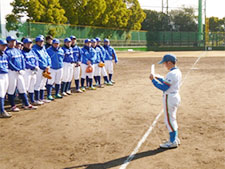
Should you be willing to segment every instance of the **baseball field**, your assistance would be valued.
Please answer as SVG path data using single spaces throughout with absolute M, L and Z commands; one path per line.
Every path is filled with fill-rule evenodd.
M 61 169 L 65 168 L 84 169 L 117 169 L 121 168 L 136 169 L 224 169 L 225 167 L 225 89 L 225 51 L 218 52 L 212 51 L 206 52 L 201 51 L 197 52 L 173 52 L 178 58 L 178 66 L 181 70 L 183 74 L 183 83 L 180 91 L 182 102 L 177 113 L 179 129 L 179 137 L 182 143 L 178 149 L 166 150 L 159 149 L 159 144 L 168 138 L 168 132 L 164 122 L 163 114 L 160 114 L 162 107 L 162 93 L 154 87 L 149 79 L 150 69 L 151 65 L 157 63 L 166 52 L 144 52 L 118 53 L 119 60 L 119 64 L 115 66 L 115 72 L 114 79 L 117 83 L 112 87 L 107 87 L 93 91 L 88 91 L 82 94 L 74 94 L 65 98 L 43 106 L 39 107 L 37 111 L 23 111 L 16 113 L 12 113 L 13 117 L 10 119 L 0 119 L 0 169 Z M 156 72 L 165 75 L 167 71 L 161 66 L 156 64 Z

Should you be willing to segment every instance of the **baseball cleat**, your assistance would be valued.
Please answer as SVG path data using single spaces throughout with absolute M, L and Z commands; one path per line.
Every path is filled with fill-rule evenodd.
M 19 112 L 21 110 L 15 106 L 13 106 L 10 110 L 13 112 Z
M 173 142 L 168 141 L 162 144 L 160 144 L 160 148 L 167 149 L 177 148 L 178 146 L 178 144 L 176 140 Z
M 96 90 L 96 88 L 92 86 L 93 87 L 89 87 L 89 90 Z
M 104 85 L 99 85 L 95 87 L 101 88 L 104 88 Z
M 64 93 L 63 91 L 62 96 L 68 96 L 68 95 L 65 91 Z
M 111 82 L 106 83 L 108 82 L 104 83 L 108 86 L 113 86 L 113 83 Z
M 70 90 L 66 92 L 67 95 L 71 95 L 72 94 Z
M 31 105 L 30 105 L 28 106 L 24 106 L 22 107 L 26 110 L 35 110 L 39 107 Z
M 58 93 L 55 97 L 55 99 L 62 99 L 63 97 L 59 94 Z
M 50 103 L 52 101 L 50 100 L 42 99 L 44 100 L 40 100 L 45 103 Z
M 38 101 L 34 101 L 34 103 L 32 104 L 39 105 L 43 105 L 45 103 L 41 101 L 36 100 Z
M 176 139 L 178 145 L 182 144 L 181 143 L 179 138 Z
M 80 89 L 76 90 L 76 93 L 82 93 L 84 92 Z
M 0 114 L 0 118 L 8 118 L 12 117 L 11 114 L 5 111 L 1 113 Z
M 54 99 L 51 95 L 47 97 L 48 100 L 53 101 Z
M 86 91 L 85 87 L 81 87 L 81 89 L 84 93 Z
M 111 83 L 115 84 L 115 81 L 113 80 L 111 80 Z

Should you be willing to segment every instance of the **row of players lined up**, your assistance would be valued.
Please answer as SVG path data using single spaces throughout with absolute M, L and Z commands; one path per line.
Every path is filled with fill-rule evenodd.
M 10 110 L 14 112 L 21 111 L 16 105 L 15 102 L 16 93 L 18 93 L 23 105 L 22 107 L 27 110 L 37 109 L 37 106 L 44 104 L 71 94 L 71 83 L 74 76 L 76 91 L 78 94 L 87 91 L 84 85 L 85 79 L 89 90 L 96 90 L 93 84 L 93 78 L 96 83 L 95 87 L 104 87 L 101 83 L 101 74 L 104 78 L 104 83 L 107 85 L 112 86 L 114 82 L 112 79 L 113 71 L 113 61 L 119 62 L 114 49 L 110 45 L 110 41 L 107 39 L 104 40 L 104 46 L 101 46 L 101 38 L 90 39 L 86 39 L 82 48 L 78 47 L 76 41 L 76 37 L 74 36 L 64 39 L 64 44 L 62 48 L 60 46 L 60 41 L 57 39 L 50 40 L 51 45 L 44 46 L 44 35 L 40 35 L 35 38 L 35 45 L 33 45 L 32 40 L 28 38 L 24 38 L 22 47 L 18 45 L 16 46 L 16 38 L 9 36 L 4 40 L 0 40 L 0 118 L 7 118 L 11 117 L 11 114 L 5 111 L 4 106 L 6 94 L 7 92 L 9 102 L 11 106 Z M 55 93 L 54 98 L 52 95 L 53 84 L 55 89 Z M 45 91 L 47 88 L 47 99 L 45 99 Z

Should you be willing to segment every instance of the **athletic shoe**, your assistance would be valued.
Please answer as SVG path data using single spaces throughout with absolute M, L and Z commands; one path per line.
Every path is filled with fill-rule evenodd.
M 106 83 L 108 82 L 104 83 L 108 86 L 113 86 L 113 83 L 112 82 Z
M 55 99 L 62 99 L 63 97 L 59 94 L 58 93 L 55 97 Z
M 11 114 L 5 111 L 1 113 L 0 114 L 0 118 L 8 118 L 12 117 Z
M 48 100 L 53 101 L 54 99 L 51 95 L 47 97 Z
M 66 94 L 71 95 L 72 94 L 70 90 L 66 92 Z
M 30 104 L 29 106 L 24 106 L 22 107 L 26 110 L 35 110 L 39 107 L 35 106 L 34 106 Z
M 10 110 L 13 112 L 19 112 L 21 110 L 15 106 L 13 106 Z
M 81 89 L 84 93 L 86 91 L 85 87 L 81 87 Z
M 46 103 L 50 103 L 52 101 L 50 100 L 44 99 L 40 101 L 42 101 L 42 102 Z
M 76 90 L 76 93 L 82 93 L 84 92 L 80 89 Z
M 113 80 L 111 80 L 111 83 L 115 84 L 115 81 Z
M 89 87 L 89 90 L 96 90 L 96 88 L 92 86 L 93 87 Z
M 63 91 L 62 96 L 68 96 L 68 95 L 65 91 L 64 93 Z
M 34 103 L 31 104 L 38 105 L 43 105 L 44 103 L 44 102 L 37 100 L 35 102 L 34 100 Z
M 178 144 L 176 140 L 173 142 L 168 141 L 162 144 L 160 144 L 160 148 L 167 149 L 177 148 L 178 146 Z

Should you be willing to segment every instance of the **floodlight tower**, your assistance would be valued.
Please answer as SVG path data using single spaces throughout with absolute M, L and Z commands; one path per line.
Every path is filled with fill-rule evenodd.
M 199 0 L 198 9 L 198 41 L 201 42 L 199 41 L 203 40 L 203 32 L 202 17 L 202 0 Z

